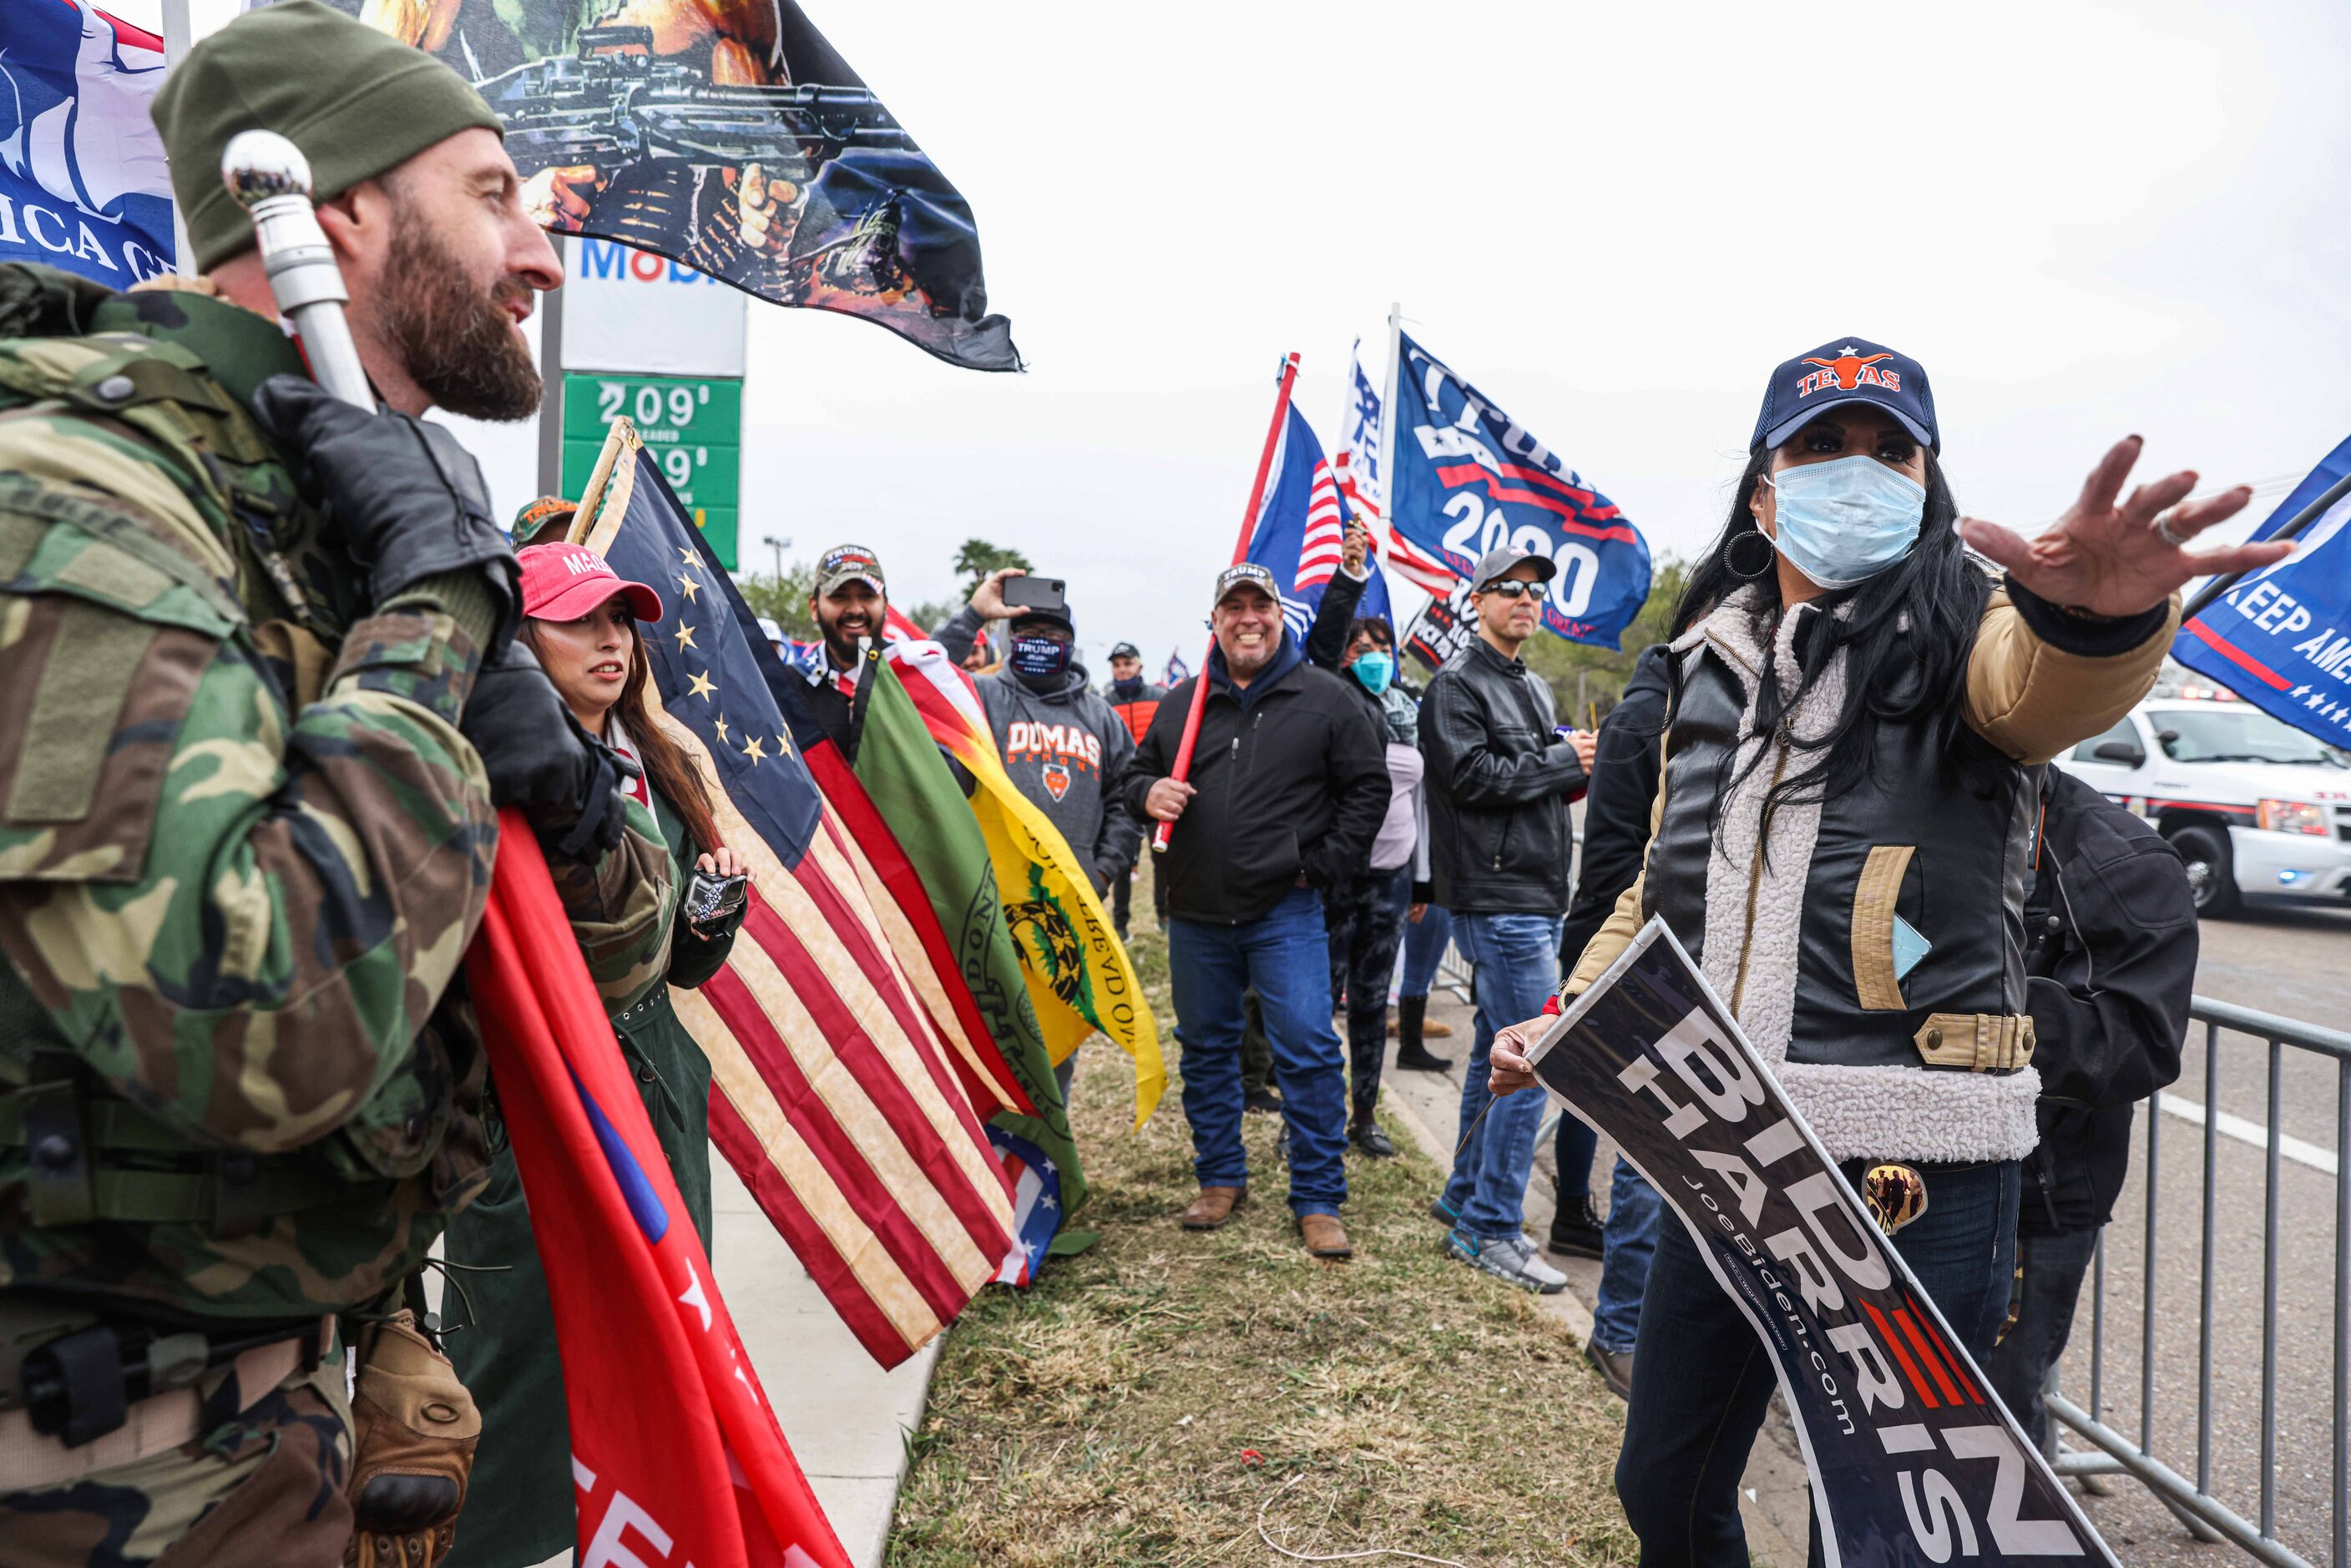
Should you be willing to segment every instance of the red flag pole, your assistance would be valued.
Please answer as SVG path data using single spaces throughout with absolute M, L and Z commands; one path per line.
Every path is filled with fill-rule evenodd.
M 1271 461 L 1280 440 L 1300 365 L 1300 355 L 1293 350 L 1285 357 L 1276 402 L 1230 564 L 1239 565 L 1246 558 L 1270 476 Z M 1196 683 L 1170 777 L 1179 781 L 1186 780 L 1194 754 L 1207 690 L 1208 664 L 1206 654 Z M 1164 852 L 1171 839 L 1173 823 L 1161 821 L 1155 830 L 1151 845 L 1155 852 Z M 1213 653 L 1215 644 L 1212 633 L 1208 652 Z

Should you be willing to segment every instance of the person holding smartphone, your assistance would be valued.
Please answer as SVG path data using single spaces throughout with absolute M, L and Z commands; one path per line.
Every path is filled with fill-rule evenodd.
M 698 988 L 724 965 L 743 915 L 744 862 L 721 840 L 707 791 L 684 754 L 656 725 L 646 698 L 647 658 L 638 623 L 661 619 L 662 599 L 653 587 L 619 579 L 601 557 L 580 545 L 549 542 L 519 549 L 523 617 L 517 641 L 531 649 L 574 719 L 642 770 L 630 783 L 631 844 L 665 847 L 666 858 L 647 865 L 607 923 L 589 920 L 567 899 L 616 1035 L 687 1209 L 706 1249 L 712 1241 L 707 1060 L 672 1008 L 669 988 Z M 456 1274 L 444 1315 L 466 1327 L 448 1339 L 450 1355 L 484 1416 L 472 1492 L 496 1506 L 467 1512 L 450 1563 L 496 1565 L 546 1561 L 572 1544 L 576 1515 L 562 1377 L 547 1287 L 515 1161 L 496 1118 L 492 1121 L 493 1169 L 486 1193 L 450 1222 L 445 1247 Z M 619 973 L 597 962 L 599 944 L 624 931 L 641 959 Z M 569 514 L 561 505 L 525 514 L 545 533 Z

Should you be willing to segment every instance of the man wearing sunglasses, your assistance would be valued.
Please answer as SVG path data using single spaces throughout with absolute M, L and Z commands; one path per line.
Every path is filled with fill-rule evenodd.
M 1594 737 L 1557 727 L 1551 691 L 1519 655 L 1540 624 L 1542 597 L 1558 569 L 1552 559 L 1504 548 L 1487 553 L 1471 579 L 1479 636 L 1438 671 L 1427 689 L 1417 722 L 1426 776 L 1433 902 L 1453 912 L 1453 939 L 1473 966 L 1478 1027 L 1464 1080 L 1457 1155 L 1447 1186 L 1430 1212 L 1453 1228 L 1449 1247 L 1464 1261 L 1527 1289 L 1551 1294 L 1564 1287 L 1565 1276 L 1542 1260 L 1523 1231 L 1523 1201 L 1541 1115 L 1542 1096 L 1507 1097 L 1489 1108 L 1488 1060 L 1496 1031 L 1542 1005 L 1556 979 L 1561 921 L 1570 903 L 1571 800 L 1581 794 L 1593 757 Z M 1565 1172 L 1563 1191 L 1589 1173 Z

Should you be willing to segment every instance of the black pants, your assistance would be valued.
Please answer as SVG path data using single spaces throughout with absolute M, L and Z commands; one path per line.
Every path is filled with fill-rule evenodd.
M 2016 1320 L 1992 1353 L 1988 1371 L 1993 1386 L 2036 1447 L 2046 1447 L 2049 1418 L 2042 1395 L 2047 1372 L 2064 1354 L 2085 1276 L 2092 1262 L 2100 1231 L 2095 1228 L 2052 1234 L 2019 1235 L 2017 1269 L 2022 1279 Z
M 1134 881 L 1132 874 L 1122 874 L 1113 879 L 1113 921 L 1114 929 L 1123 941 L 1129 933 Z M 1155 867 L 1154 884 L 1154 911 L 1161 928 L 1165 929 L 1166 915 L 1165 880 L 1156 875 Z M 1144 853 L 1147 858 L 1150 852 L 1146 844 Z
M 1375 873 L 1326 887 L 1322 894 L 1329 944 L 1332 994 L 1334 999 L 1344 994 L 1350 1061 L 1352 1124 L 1359 1127 L 1371 1122 L 1375 1111 L 1385 1044 L 1388 988 L 1394 977 L 1402 932 L 1399 893 L 1409 886 L 1410 871 L 1408 867 Z
M 1737 1305 L 1715 1280 L 1676 1211 L 1660 1215 L 1660 1236 L 1639 1314 L 1633 1392 L 1615 1479 L 1624 1510 L 1641 1543 L 1641 1568 L 1746 1568 L 1750 1560 L 1738 1508 L 1740 1483 L 1776 1383 L 1771 1355 Z M 2019 1164 L 2011 1160 L 1955 1171 L 1928 1168 L 1928 1210 L 1894 1238 L 1893 1244 L 1980 1367 L 2005 1313 L 2020 1190 Z M 1815 1540 L 1811 1562 L 1823 1561 Z

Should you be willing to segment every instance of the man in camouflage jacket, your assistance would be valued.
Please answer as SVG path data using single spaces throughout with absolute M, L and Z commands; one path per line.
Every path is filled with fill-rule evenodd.
M 481 1050 L 458 970 L 485 903 L 500 803 L 527 809 L 599 977 L 646 963 L 669 873 L 657 828 L 619 791 L 617 764 L 569 723 L 545 676 L 514 646 L 516 568 L 469 457 L 418 416 L 435 404 L 481 418 L 525 417 L 539 391 L 519 322 L 561 267 L 523 210 L 495 115 L 447 68 L 309 0 L 239 19 L 181 64 L 155 105 L 202 277 L 191 290 L 121 294 L 41 267 L 0 267 L 0 1556 L 14 1563 L 337 1563 L 352 1531 L 341 1319 L 381 1313 L 486 1171 Z M 340 404 L 311 384 L 277 322 L 250 229 L 214 176 L 228 135 L 257 123 L 294 135 L 312 161 L 323 224 L 351 290 L 350 328 L 384 412 Z M 414 1562 L 435 1501 L 407 1477 L 409 1520 L 383 1523 L 381 1561 Z M 429 1480 L 454 1514 L 463 1480 Z

